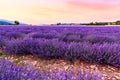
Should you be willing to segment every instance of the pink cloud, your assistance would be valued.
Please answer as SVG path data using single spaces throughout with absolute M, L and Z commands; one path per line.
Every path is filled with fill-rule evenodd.
M 106 2 L 99 2 L 101 3 L 97 2 L 87 2 L 83 1 L 85 2 L 81 1 L 67 1 L 67 4 L 70 6 L 74 6 L 79 7 L 83 8 L 81 7 L 85 8 L 99 10 L 105 10 L 112 9 L 118 7 L 119 7 L 120 3 L 116 3 L 108 2 L 104 1 Z

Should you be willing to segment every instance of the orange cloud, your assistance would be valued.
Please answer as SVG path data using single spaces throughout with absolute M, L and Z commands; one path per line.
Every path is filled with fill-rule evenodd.
M 67 3 L 69 6 L 73 6 L 83 8 L 81 7 L 85 8 L 99 10 L 105 10 L 112 9 L 118 7 L 119 7 L 120 3 L 115 4 L 107 2 L 109 3 L 106 2 L 104 3 L 93 3 L 89 2 L 75 1 L 67 1 Z

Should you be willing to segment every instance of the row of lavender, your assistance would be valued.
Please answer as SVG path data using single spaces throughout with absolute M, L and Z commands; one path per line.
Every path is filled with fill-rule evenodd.
M 102 80 L 102 76 L 101 74 L 97 74 L 97 73 L 92 74 L 88 71 L 84 72 L 78 71 L 74 73 L 74 70 L 72 68 L 67 70 L 49 70 L 51 71 L 47 70 L 42 71 L 44 70 L 38 70 L 29 66 L 28 67 L 26 66 L 27 67 L 23 66 L 15 66 L 12 62 L 4 60 L 1 60 L 0 58 L 0 80 Z
M 95 43 L 99 43 L 101 44 L 105 42 L 112 43 L 120 43 L 120 28 L 118 27 L 60 27 L 62 26 L 58 27 L 52 26 L 54 27 L 48 26 L 39 27 L 33 26 L 34 27 L 24 26 L 0 26 L 0 36 L 6 38 L 10 40 L 15 39 L 19 39 L 28 37 L 32 38 L 36 38 L 53 39 L 57 39 L 61 41 L 68 42 L 89 42 L 93 44 Z
M 56 59 L 61 58 L 72 62 L 76 60 L 76 59 L 78 60 L 82 60 L 92 63 L 97 63 L 110 65 L 118 67 L 120 67 L 120 44 L 113 43 L 109 44 L 111 43 L 97 44 L 92 44 L 87 42 L 77 43 L 75 42 L 67 43 L 56 40 L 37 39 L 29 38 L 24 38 L 26 39 L 17 40 L 13 40 L 11 41 L 7 44 L 5 49 L 3 50 L 6 52 L 12 54 L 34 54 L 32 55 L 42 58 L 47 59 L 58 58 Z
M 38 57 L 43 58 L 63 58 L 70 61 L 74 61 L 74 60 L 78 59 L 93 63 L 98 63 L 112 65 L 118 67 L 120 67 L 120 46 L 119 42 L 120 37 L 119 36 L 120 32 L 120 28 L 118 27 L 75 27 L 46 27 L 38 27 L 32 26 L 34 27 L 24 26 L 2 26 L 4 27 L 0 27 L 0 48 L 4 50 L 6 52 L 13 54 L 32 54 Z

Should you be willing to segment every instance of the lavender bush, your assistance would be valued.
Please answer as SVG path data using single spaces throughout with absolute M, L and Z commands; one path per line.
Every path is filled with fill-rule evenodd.
M 8 42 L 9 41 L 5 38 L 1 36 L 0 37 L 0 49 L 3 49 L 6 45 Z
M 7 32 L 5 35 L 6 38 L 11 39 L 15 39 L 24 38 L 24 35 L 26 35 L 20 32 Z
M 6 52 L 13 54 L 30 54 L 31 53 L 31 49 L 34 45 L 38 44 L 38 41 L 31 38 L 25 38 L 23 39 L 18 40 L 20 39 L 17 40 L 13 40 L 8 43 L 5 49 Z
M 64 35 L 60 37 L 59 36 L 59 40 L 67 42 L 82 42 L 82 40 L 80 36 L 81 35 L 76 35 L 72 34 L 74 35 Z
M 115 39 L 107 36 L 95 35 L 90 35 L 86 36 L 85 40 L 93 44 L 96 43 L 100 43 L 101 44 L 107 42 L 108 43 L 112 43 L 116 40 Z
M 36 33 L 31 33 L 27 35 L 28 37 L 35 38 L 39 38 L 52 39 L 57 38 L 57 34 L 51 33 L 47 33 L 35 32 Z
M 57 40 L 35 40 L 39 43 L 37 44 L 32 46 L 31 49 L 31 53 L 36 56 L 42 58 L 48 58 L 46 59 L 51 58 L 63 58 L 64 52 L 65 52 L 67 48 L 66 43 L 62 42 L 60 42 Z

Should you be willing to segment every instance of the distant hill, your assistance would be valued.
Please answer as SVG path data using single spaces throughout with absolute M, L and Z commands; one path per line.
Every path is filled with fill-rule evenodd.
M 15 25 L 15 21 L 8 20 L 2 19 L 0 19 L 0 25 Z M 19 21 L 19 25 L 27 25 L 27 24 L 20 22 Z

